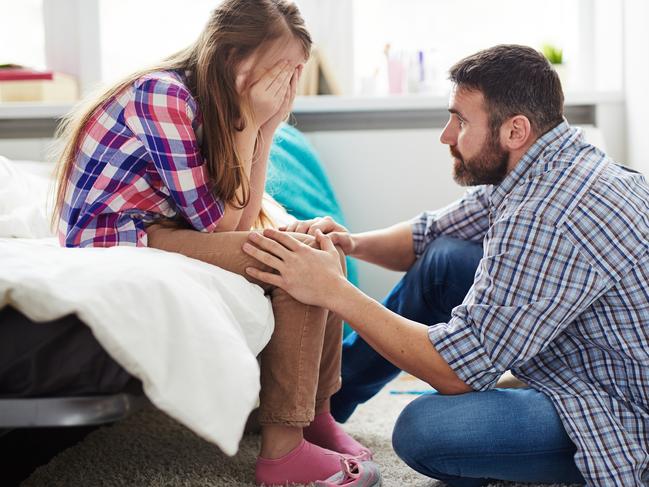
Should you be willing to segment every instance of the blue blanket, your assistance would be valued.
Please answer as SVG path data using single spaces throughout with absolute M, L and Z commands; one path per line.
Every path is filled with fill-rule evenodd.
M 276 131 L 270 153 L 266 191 L 292 215 L 301 220 L 329 215 L 341 224 L 345 225 L 345 220 L 341 209 L 323 166 L 314 149 L 303 134 L 290 125 L 284 124 Z M 356 263 L 348 258 L 347 262 L 348 278 L 352 283 L 357 284 L 357 272 Z

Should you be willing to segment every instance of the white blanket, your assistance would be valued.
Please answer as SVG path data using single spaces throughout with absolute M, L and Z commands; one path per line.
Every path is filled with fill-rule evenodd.
M 52 238 L 36 238 L 47 232 L 46 214 L 42 209 L 43 195 L 38 192 L 49 186 L 28 176 L 14 164 L 0 156 L 0 307 L 11 304 L 35 321 L 51 320 L 74 312 L 89 326 L 100 343 L 117 362 L 143 382 L 145 393 L 155 405 L 231 455 L 236 453 L 247 417 L 257 402 L 259 387 L 259 370 L 256 356 L 268 342 L 274 326 L 271 304 L 261 289 L 235 274 L 184 256 L 152 249 L 127 247 L 76 249 L 60 248 Z M 37 192 L 25 193 L 26 188 L 40 188 Z M 33 238 L 6 238 L 17 236 Z

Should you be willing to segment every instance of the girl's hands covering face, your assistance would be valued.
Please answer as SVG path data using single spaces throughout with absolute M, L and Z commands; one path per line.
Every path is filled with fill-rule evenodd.
M 287 116 L 294 98 L 297 87 L 298 68 L 293 67 L 287 60 L 281 60 L 268 70 L 256 81 L 246 89 L 244 88 L 245 82 L 240 75 L 237 79 L 237 88 L 247 93 L 250 105 L 250 115 L 255 126 L 260 128 L 270 121 L 275 124 L 273 131 L 281 120 Z
M 261 130 L 271 135 L 277 128 L 281 122 L 287 120 L 290 114 L 297 91 L 297 85 L 303 69 L 303 65 L 299 64 L 294 70 L 290 80 L 289 86 L 282 104 L 276 113 L 267 121 L 261 126 Z

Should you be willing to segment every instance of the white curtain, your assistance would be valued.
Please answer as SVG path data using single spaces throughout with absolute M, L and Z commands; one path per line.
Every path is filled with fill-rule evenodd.
M 311 34 L 321 53 L 325 56 L 334 73 L 336 80 L 342 91 L 342 94 L 349 95 L 353 94 L 354 88 L 354 78 L 353 74 L 354 62 L 353 9 L 353 0 L 297 0 L 296 2 L 302 13 Z

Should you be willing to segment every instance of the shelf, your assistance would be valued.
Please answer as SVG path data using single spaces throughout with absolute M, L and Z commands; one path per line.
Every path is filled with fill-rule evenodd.
M 75 105 L 67 103 L 61 104 L 39 103 L 35 102 L 31 103 L 21 102 L 6 102 L 0 104 L 0 119 L 14 119 L 18 120 L 23 119 L 59 119 L 66 115 Z
M 356 112 L 397 111 L 428 110 L 447 109 L 448 97 L 444 96 L 416 95 L 399 95 L 376 97 L 340 96 L 323 95 L 325 96 L 299 97 L 295 100 L 294 113 L 299 114 L 318 113 Z M 73 104 L 57 104 L 13 102 L 9 103 L 0 103 L 0 119 L 59 119 L 64 116 L 73 108 Z M 623 102 L 623 92 L 567 92 L 566 97 L 566 105 L 594 105 L 605 103 Z
M 295 102 L 294 113 L 320 113 L 353 112 L 400 111 L 434 110 L 441 109 L 446 110 L 448 106 L 448 96 L 440 95 L 436 96 L 411 94 L 413 95 L 396 95 L 375 97 L 335 96 L 330 95 L 306 97 L 298 97 Z M 622 102 L 624 97 L 622 92 L 566 92 L 566 106 L 587 105 Z
M 298 97 L 295 101 L 293 113 L 293 122 L 303 132 L 325 131 L 440 128 L 444 126 L 448 118 L 448 98 L 444 96 L 416 95 L 396 95 L 383 97 L 327 96 Z M 14 103 L 0 103 L 0 138 L 51 137 L 61 119 L 73 109 L 74 104 Z M 621 104 L 624 100 L 623 92 L 570 92 L 566 94 L 565 110 L 566 116 L 571 123 L 596 124 L 597 106 L 605 104 Z

